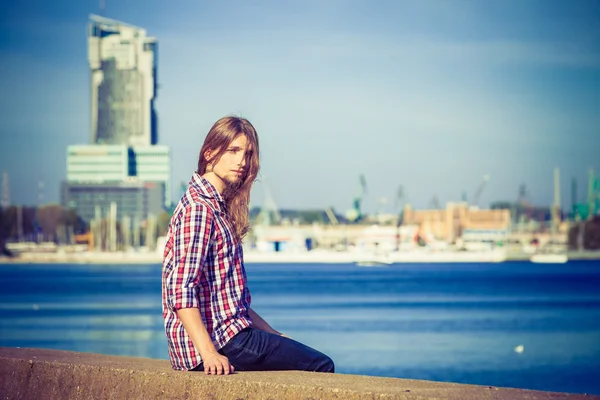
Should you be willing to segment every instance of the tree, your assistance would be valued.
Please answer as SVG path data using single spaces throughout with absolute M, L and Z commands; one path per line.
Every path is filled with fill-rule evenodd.
M 600 250 L 600 216 L 595 216 L 593 219 L 586 221 L 584 231 L 584 249 L 589 250 Z
M 81 234 L 86 232 L 88 227 L 84 220 L 78 215 L 74 209 L 63 210 L 62 222 L 67 226 L 72 226 L 74 234 Z
M 568 234 L 568 247 L 572 250 L 578 250 L 579 246 L 579 237 L 583 229 L 583 250 L 600 250 L 600 216 L 597 216 L 592 219 L 575 225 L 570 228 Z
M 62 206 L 56 204 L 52 204 L 38 208 L 37 213 L 37 220 L 42 230 L 45 234 L 54 235 L 59 225 L 64 224 L 64 215 Z
M 6 248 L 6 241 L 9 237 L 13 222 L 9 213 L 9 208 L 4 208 L 0 207 L 0 254 L 5 255 L 11 255 L 9 251 Z
M 578 243 L 580 232 L 580 224 L 577 224 L 570 227 L 568 233 L 568 240 L 567 238 L 568 248 L 571 250 L 578 250 L 579 243 Z

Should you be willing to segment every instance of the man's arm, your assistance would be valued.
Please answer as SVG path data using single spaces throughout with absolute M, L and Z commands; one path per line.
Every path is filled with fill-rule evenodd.
M 192 341 L 195 347 L 200 353 L 203 362 L 205 374 L 214 374 L 219 375 L 224 374 L 226 375 L 234 371 L 233 365 L 230 365 L 228 359 L 224 356 L 218 353 L 207 330 L 201 318 L 200 313 L 198 308 L 183 308 L 176 311 L 181 320 L 188 335 Z
M 271 333 L 278 335 L 283 335 L 283 334 L 274 329 L 252 309 L 250 307 L 249 312 L 250 318 L 252 319 L 253 325 L 255 328 L 266 332 Z
M 177 245 L 174 249 L 174 257 L 176 261 L 170 280 L 170 284 L 173 289 L 169 304 L 179 317 L 196 350 L 201 354 L 205 374 L 228 374 L 233 371 L 233 367 L 229 364 L 228 359 L 218 353 L 200 315 L 197 287 L 204 263 L 207 257 L 212 233 L 213 216 L 209 209 L 201 204 L 192 204 L 186 210 L 174 229 L 174 234 Z

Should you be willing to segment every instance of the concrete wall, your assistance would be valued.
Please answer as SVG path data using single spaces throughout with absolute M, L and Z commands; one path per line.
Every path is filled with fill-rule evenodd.
M 110 356 L 96 354 L 37 349 L 0 348 L 0 399 L 235 399 L 410 399 L 414 400 L 445 399 L 467 400 L 474 399 L 530 400 L 563 399 L 600 399 L 600 396 L 577 395 L 513 389 L 423 381 L 335 374 L 327 374 L 300 372 L 246 372 L 225 376 L 209 376 L 196 372 L 182 372 L 172 370 L 168 361 L 141 358 Z

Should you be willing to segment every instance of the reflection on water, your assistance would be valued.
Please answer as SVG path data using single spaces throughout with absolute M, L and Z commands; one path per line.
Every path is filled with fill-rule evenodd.
M 366 269 L 350 265 L 305 264 L 301 265 L 248 265 L 247 270 L 255 309 L 279 330 L 330 355 L 335 361 L 338 372 L 436 380 L 573 392 L 600 393 L 600 383 L 595 382 L 600 363 L 600 264 L 595 262 L 572 262 L 561 266 L 522 263 L 498 264 L 395 265 L 388 268 Z M 160 265 L 137 266 L 95 265 L 0 266 L 0 346 L 37 347 L 167 359 L 168 355 L 161 312 Z

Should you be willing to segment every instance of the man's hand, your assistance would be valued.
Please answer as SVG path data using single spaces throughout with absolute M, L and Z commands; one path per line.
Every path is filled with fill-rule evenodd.
M 203 363 L 205 375 L 227 375 L 234 372 L 234 367 L 229 362 L 227 358 L 218 353 L 201 319 L 199 309 L 195 308 L 182 308 L 177 311 L 186 331 L 191 338 L 195 348 L 199 350 Z
M 216 352 L 209 352 L 202 355 L 202 359 L 204 367 L 204 373 L 207 375 L 227 375 L 234 372 L 234 366 L 229 363 L 228 358 Z

